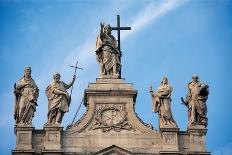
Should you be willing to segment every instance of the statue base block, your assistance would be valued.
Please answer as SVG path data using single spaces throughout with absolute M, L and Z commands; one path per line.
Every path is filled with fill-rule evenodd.
M 110 79 L 111 78 L 119 78 L 119 75 L 102 75 L 98 78 L 104 78 L 102 79 L 106 78 Z
M 63 131 L 63 127 L 61 127 L 58 125 L 50 124 L 52 125 L 48 124 L 50 125 L 45 125 L 43 129 L 44 129 L 45 133 L 44 144 L 44 149 L 43 151 L 47 152 L 49 150 L 50 152 L 56 150 L 61 150 L 61 141 L 62 143 L 61 136 Z
M 190 151 L 193 151 L 193 149 L 195 153 L 194 154 L 199 151 L 199 153 L 202 152 L 206 151 L 205 140 L 206 137 L 205 137 L 207 130 L 205 127 L 206 126 L 200 125 L 196 125 L 194 126 L 188 127 L 187 131 L 190 135 Z
M 16 143 L 16 147 L 15 152 L 17 152 L 17 150 L 22 150 L 29 151 L 27 150 L 33 151 L 32 148 L 32 133 L 34 129 L 35 128 L 30 125 L 16 125 L 14 129 L 15 130 L 15 134 L 17 138 Z
M 179 153 L 178 142 L 178 134 L 179 128 L 173 127 L 170 127 L 166 128 L 160 128 L 162 139 L 162 152 L 161 150 L 160 154 L 177 154 Z

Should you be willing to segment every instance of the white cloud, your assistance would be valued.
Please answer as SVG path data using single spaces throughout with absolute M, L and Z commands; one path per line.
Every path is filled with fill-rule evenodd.
M 127 38 L 130 34 L 134 33 L 143 28 L 149 24 L 155 21 L 160 17 L 166 13 L 180 6 L 185 2 L 188 0 L 165 0 L 158 4 L 156 0 L 155 2 L 149 4 L 143 9 L 142 9 L 134 20 L 130 25 L 132 25 L 132 31 L 127 31 L 122 34 L 122 39 Z M 89 60 L 95 60 L 95 54 L 93 54 L 95 50 L 95 42 L 97 30 L 94 30 L 91 34 L 91 36 L 81 45 L 80 45 L 69 54 L 65 59 L 63 63 L 64 65 L 63 66 L 67 65 L 70 62 L 75 62 L 77 58 L 79 60 L 81 65 L 85 66 L 87 68 L 94 64 L 93 63 L 93 62 Z M 132 4 L 134 3 L 129 3 Z
M 123 39 L 136 32 L 148 25 L 155 22 L 155 21 L 163 15 L 176 8 L 184 4 L 188 0 L 165 0 L 158 4 L 154 2 L 147 5 L 147 7 L 146 7 L 138 13 L 137 17 L 135 17 L 131 24 L 132 30 L 130 31 L 126 31 L 126 32 L 122 34 L 122 39 Z
M 35 79 L 38 85 L 41 89 L 41 101 L 47 102 L 46 101 L 44 93 L 46 87 L 50 82 L 53 76 L 49 75 L 49 79 L 47 74 L 59 68 L 59 72 L 62 73 L 62 79 L 71 79 L 70 75 L 74 74 L 72 69 L 67 69 L 67 65 L 72 65 L 78 60 L 80 66 L 84 68 L 80 75 L 78 75 L 77 84 L 78 89 L 75 89 L 74 93 L 81 94 L 81 90 L 85 89 L 88 82 L 92 80 L 93 73 L 85 70 L 91 70 L 95 64 L 97 64 L 94 51 L 95 51 L 95 45 L 96 35 L 99 31 L 98 29 L 94 29 L 87 39 L 83 40 L 82 44 L 79 45 L 70 52 L 68 52 L 66 57 L 62 60 L 55 67 L 54 65 L 44 69 Z M 152 3 L 149 3 L 146 7 L 141 9 L 138 14 L 132 19 L 134 19 L 130 25 L 132 26 L 132 31 L 129 31 L 122 33 L 122 39 L 124 39 L 130 35 L 137 32 L 146 26 L 154 22 L 160 17 L 166 13 L 183 4 L 187 0 L 165 0 L 158 3 L 156 1 Z M 47 105 L 45 104 L 41 105 L 37 112 L 41 113 L 45 111 Z M 78 97 L 73 99 L 73 103 L 79 103 L 82 95 L 78 95 Z M 129 3 L 126 5 L 133 5 L 133 3 Z M 111 9 L 113 13 L 115 9 Z M 107 14 L 111 16 L 111 13 Z M 43 110 L 41 109 L 43 106 Z
M 149 3 L 146 7 L 142 9 L 134 19 L 130 25 L 132 25 L 132 31 L 127 31 L 123 33 L 122 34 L 122 39 L 124 39 L 130 35 L 133 34 L 146 26 L 151 23 L 155 21 L 160 17 L 166 13 L 181 5 L 188 0 L 165 0 L 158 3 L 156 1 L 152 3 Z M 93 30 L 93 31 L 90 35 L 83 43 L 83 44 L 79 45 L 64 58 L 63 61 L 60 66 L 60 72 L 65 72 L 66 69 L 67 71 L 67 64 L 71 64 L 75 63 L 77 59 L 79 60 L 79 64 L 84 67 L 87 68 L 92 68 L 90 67 L 94 64 L 95 58 L 95 53 L 94 55 L 95 47 L 95 43 L 96 35 L 98 30 Z M 38 83 L 42 85 L 42 83 L 46 82 L 47 84 L 47 72 L 48 71 L 44 70 L 44 74 L 41 75 Z M 128 3 L 128 5 L 130 4 L 134 4 L 132 3 Z M 70 76 L 70 72 L 68 75 Z

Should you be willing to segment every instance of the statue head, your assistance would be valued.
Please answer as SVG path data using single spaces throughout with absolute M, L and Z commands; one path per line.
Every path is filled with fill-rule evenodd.
M 168 80 L 167 77 L 164 76 L 161 80 L 161 84 L 168 84 Z
M 30 78 L 31 76 L 31 67 L 25 67 L 24 72 L 24 77 L 26 78 Z
M 60 81 L 60 77 L 61 77 L 59 73 L 57 72 L 53 74 L 53 77 L 54 81 L 59 82 Z
M 103 32 L 109 35 L 111 34 L 112 29 L 110 25 L 109 24 L 105 24 L 103 28 Z
M 196 83 L 196 81 L 197 83 L 199 78 L 198 75 L 195 74 L 193 75 L 192 76 L 192 81 Z

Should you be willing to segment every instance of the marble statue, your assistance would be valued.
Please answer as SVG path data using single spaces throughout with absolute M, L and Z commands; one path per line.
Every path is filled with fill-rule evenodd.
M 163 77 L 161 81 L 161 83 L 156 92 L 153 91 L 152 86 L 150 86 L 150 91 L 152 98 L 152 111 L 158 113 L 159 115 L 159 124 L 160 128 L 165 127 L 177 127 L 177 125 L 174 119 L 173 118 L 171 110 L 171 98 L 172 88 L 168 83 L 168 79 L 165 77 Z
M 32 79 L 31 74 L 31 67 L 26 67 L 24 70 L 24 75 L 18 82 L 18 84 L 15 83 L 14 87 L 15 101 L 14 114 L 14 118 L 16 122 L 16 124 L 32 125 L 32 119 L 36 110 L 37 103 L 37 99 L 39 95 L 39 90 L 34 80 Z
M 187 96 L 185 102 L 182 97 L 182 102 L 187 106 L 188 110 L 188 127 L 190 127 L 196 125 L 205 125 L 203 126 L 207 127 L 208 120 L 207 115 L 207 109 L 206 100 L 208 99 L 209 89 L 208 85 L 204 84 L 199 81 L 199 77 L 197 75 L 193 75 L 192 78 L 192 83 L 191 81 L 188 85 L 188 91 Z
M 64 83 L 66 82 L 60 81 L 60 77 L 61 77 L 59 73 L 55 73 L 53 76 L 53 80 L 51 84 L 46 88 L 46 93 L 48 100 L 48 112 L 47 116 L 48 118 L 48 122 L 45 124 L 55 124 L 59 125 L 62 121 L 64 114 L 65 113 L 69 111 L 69 107 L 71 100 L 70 96 L 66 90 L 70 88 L 73 85 L 76 78 L 76 77 L 74 74 L 72 82 L 69 84 Z
M 100 68 L 100 77 L 103 77 L 109 75 L 117 78 L 120 77 L 121 62 L 120 61 L 121 57 L 121 53 L 118 49 L 117 44 L 117 42 L 115 38 L 111 33 L 112 29 L 110 25 L 108 24 L 104 24 L 100 23 L 101 27 L 100 33 L 97 38 L 96 45 L 96 49 L 97 61 L 99 62 Z

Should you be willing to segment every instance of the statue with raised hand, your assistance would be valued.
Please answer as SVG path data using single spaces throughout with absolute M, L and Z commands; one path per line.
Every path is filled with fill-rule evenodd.
M 121 54 L 117 46 L 117 42 L 115 38 L 111 33 L 112 29 L 110 25 L 108 24 L 106 24 L 100 23 L 101 28 L 100 33 L 97 38 L 96 45 L 96 49 L 97 61 L 99 62 L 100 68 L 100 77 L 106 77 L 107 75 L 112 76 L 117 78 L 120 77 L 121 61 L 120 63 L 121 55 Z
M 160 128 L 167 127 L 177 127 L 177 125 L 174 119 L 173 118 L 171 110 L 171 96 L 172 88 L 168 83 L 168 79 L 165 77 L 163 77 L 161 81 L 161 83 L 156 92 L 154 92 L 152 86 L 150 86 L 150 91 L 152 98 L 152 111 L 158 113 L 159 115 L 159 126 Z
M 34 80 L 32 79 L 31 74 L 31 67 L 26 67 L 24 70 L 24 76 L 19 80 L 17 84 L 15 82 L 14 87 L 15 101 L 14 114 L 14 118 L 16 122 L 16 125 L 20 124 L 21 125 L 32 125 L 32 119 L 36 110 L 37 103 L 37 99 L 39 95 L 39 90 Z
M 69 111 L 70 100 L 71 98 L 67 91 L 67 89 L 68 89 L 73 85 L 76 78 L 76 75 L 73 76 L 73 79 L 71 83 L 69 84 L 64 83 L 66 82 L 60 81 L 60 77 L 61 77 L 59 73 L 55 73 L 53 76 L 53 80 L 51 84 L 46 88 L 46 93 L 48 100 L 48 115 L 47 113 L 48 120 L 47 125 L 52 124 L 60 125 L 62 121 L 64 114 Z

